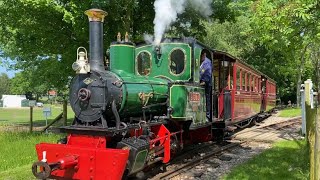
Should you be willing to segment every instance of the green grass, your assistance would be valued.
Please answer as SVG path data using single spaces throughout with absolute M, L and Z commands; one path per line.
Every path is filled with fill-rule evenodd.
M 279 116 L 280 117 L 294 117 L 301 116 L 301 109 L 299 108 L 290 108 L 282 110 L 281 109 Z
M 1 132 L 2 130 L 11 129 L 16 129 L 13 127 L 25 127 L 29 126 L 30 110 L 29 108 L 0 108 L 0 180 L 34 180 L 31 170 L 32 163 L 37 160 L 37 156 L 35 150 L 35 144 L 42 142 L 55 142 L 63 136 L 61 135 L 32 133 L 22 132 Z M 45 118 L 43 115 L 43 108 L 34 107 L 33 112 L 33 121 L 35 127 L 44 126 L 45 124 Z M 51 107 L 52 112 L 52 116 L 48 118 L 48 124 L 51 121 L 62 112 L 62 106 L 60 105 L 57 106 L 45 105 L 45 107 Z M 68 107 L 68 122 L 72 121 L 74 114 L 70 107 Z M 26 131 L 29 128 L 25 128 Z
M 295 179 L 300 180 L 309 179 L 309 159 L 307 147 L 307 143 L 304 141 L 285 141 L 275 144 L 272 149 L 267 150 L 259 155 L 250 160 L 246 163 L 239 165 L 230 173 L 222 178 L 226 180 L 232 179 L 251 180 L 278 180 Z
M 32 174 L 31 169 L 32 163 L 37 160 L 37 156 L 35 150 L 35 144 L 42 142 L 55 142 L 63 136 L 61 135 L 48 134 L 26 133 L 22 132 L 18 133 L 10 132 L 0 132 L 0 179 L 11 180 L 16 180 L 35 179 Z
M 0 108 L 0 126 L 3 125 L 28 125 L 30 121 L 30 109 L 28 108 Z M 45 118 L 43 115 L 43 108 L 35 107 L 33 110 L 33 118 L 34 126 L 44 126 L 45 124 Z M 45 107 L 51 107 L 52 112 L 52 116 L 48 117 L 48 123 L 52 120 L 62 112 L 62 107 L 61 105 L 57 106 L 49 105 L 45 105 Z M 67 110 L 68 112 L 68 119 L 73 119 L 74 115 L 73 111 L 69 105 Z

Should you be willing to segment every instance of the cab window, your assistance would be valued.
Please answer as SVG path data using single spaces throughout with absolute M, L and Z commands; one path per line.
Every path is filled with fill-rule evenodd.
M 175 49 L 170 53 L 169 60 L 169 68 L 171 73 L 175 75 L 181 75 L 185 68 L 185 54 L 183 50 L 181 49 Z
M 143 51 L 139 53 L 137 57 L 136 64 L 137 62 L 137 70 L 138 74 L 145 76 L 150 74 L 151 66 L 151 57 L 150 53 L 146 51 Z

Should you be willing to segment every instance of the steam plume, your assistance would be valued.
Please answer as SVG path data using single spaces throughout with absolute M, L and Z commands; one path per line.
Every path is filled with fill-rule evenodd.
M 198 12 L 203 16 L 206 17 L 208 17 L 213 14 L 212 9 L 211 5 L 212 1 L 212 0 L 188 0 L 190 6 Z
M 189 5 L 197 11 L 202 15 L 206 17 L 211 16 L 212 12 L 211 6 L 212 0 L 156 0 L 154 4 L 155 12 L 155 18 L 153 22 L 154 24 L 154 44 L 156 45 L 160 44 L 162 37 L 165 32 L 170 26 L 173 23 L 177 20 L 178 15 L 183 13 L 188 5 Z
M 153 36 L 149 34 L 144 34 L 144 41 L 148 44 L 152 44 L 153 42 Z

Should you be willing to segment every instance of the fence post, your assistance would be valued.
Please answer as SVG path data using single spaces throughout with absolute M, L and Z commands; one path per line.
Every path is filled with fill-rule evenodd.
M 305 100 L 308 105 L 311 105 L 311 95 L 310 91 L 311 91 L 313 85 L 311 79 L 306 79 L 308 80 L 304 82 L 305 90 Z
M 63 104 L 63 122 L 64 126 L 67 126 L 67 107 L 68 103 L 66 99 L 64 99 Z
M 30 106 L 30 125 L 29 132 L 33 132 L 33 106 Z
M 315 147 L 314 151 L 315 153 L 315 157 L 314 162 L 315 160 L 314 174 L 315 172 L 314 176 L 316 180 L 320 180 L 320 148 L 320 109 L 319 102 L 317 102 L 317 114 L 315 126 L 316 127 L 315 132 Z
M 302 136 L 305 136 L 306 138 L 306 114 L 305 110 L 306 112 L 305 103 L 305 93 L 304 84 L 301 84 L 301 91 L 300 89 L 301 97 L 301 109 L 302 123 L 301 132 Z
M 318 180 L 320 179 L 316 179 L 316 177 L 318 173 L 317 164 L 318 164 L 317 159 L 318 155 L 316 154 L 317 152 L 317 147 L 319 143 L 316 139 L 316 133 L 317 113 L 317 109 L 312 108 L 313 106 L 313 95 L 312 86 L 313 86 L 312 82 L 309 78 L 305 83 L 305 101 L 306 111 L 306 126 L 307 132 L 306 136 L 309 150 L 310 158 L 310 179 L 313 180 Z
M 304 82 L 305 89 L 304 92 L 305 103 L 306 115 L 306 137 L 308 141 L 310 137 L 310 131 L 312 131 L 311 125 L 312 126 L 315 119 L 311 117 L 314 117 L 311 109 L 311 102 L 310 91 L 312 88 L 312 83 L 311 79 L 308 79 L 308 80 Z

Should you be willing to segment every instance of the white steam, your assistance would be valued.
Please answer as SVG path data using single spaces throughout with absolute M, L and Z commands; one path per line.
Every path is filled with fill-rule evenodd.
M 153 42 L 153 36 L 149 34 L 144 34 L 144 41 L 148 44 L 152 44 Z
M 170 25 L 176 21 L 179 15 L 183 13 L 188 5 L 192 8 L 197 11 L 202 15 L 206 17 L 211 16 L 212 12 L 211 6 L 212 0 L 156 0 L 154 4 L 155 12 L 155 18 L 153 22 L 154 24 L 154 44 L 156 45 L 160 44 L 162 38 L 164 33 L 170 28 Z M 145 35 L 145 41 L 146 39 L 150 41 L 150 37 L 149 35 L 147 39 Z
M 154 4 L 155 12 L 155 18 L 153 22 L 155 26 L 154 27 L 154 32 L 155 44 L 159 44 L 161 41 L 162 37 L 165 32 L 170 26 L 172 23 L 176 21 L 178 14 L 184 13 L 186 1 L 184 0 L 156 0 Z
M 201 14 L 201 15 L 205 17 L 208 17 L 213 14 L 211 4 L 212 4 L 212 0 L 190 0 L 188 1 L 190 6 L 195 10 Z

